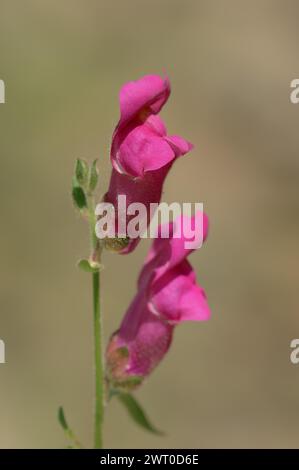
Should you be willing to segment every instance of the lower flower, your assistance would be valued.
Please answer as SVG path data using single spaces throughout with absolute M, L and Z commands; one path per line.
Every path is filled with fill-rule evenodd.
M 205 321 L 211 316 L 204 290 L 196 282 L 196 276 L 190 264 L 186 258 L 192 250 L 185 248 L 183 234 L 179 240 L 175 235 L 177 226 L 183 223 L 181 216 L 172 226 L 172 239 L 156 238 L 139 277 L 138 286 L 138 292 L 129 307 L 118 331 L 112 336 L 108 345 L 106 356 L 107 364 L 107 379 L 111 388 L 122 388 L 130 390 L 139 386 L 161 361 L 167 352 L 172 341 L 175 326 L 185 321 Z M 205 215 L 202 236 L 206 239 L 208 222 Z

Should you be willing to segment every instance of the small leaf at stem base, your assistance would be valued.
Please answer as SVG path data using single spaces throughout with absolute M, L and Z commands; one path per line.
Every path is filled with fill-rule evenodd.
M 164 433 L 155 428 L 151 423 L 148 418 L 141 406 L 132 394 L 121 392 L 117 392 L 113 394 L 115 394 L 118 398 L 120 402 L 124 405 L 132 419 L 140 426 L 146 430 L 150 432 L 160 436 L 164 435 Z
M 68 447 L 73 448 L 82 448 L 82 446 L 69 426 L 66 420 L 63 408 L 60 406 L 58 410 L 58 420 L 65 433 L 67 438 L 71 441 L 73 445 Z
M 72 195 L 73 201 L 76 207 L 81 210 L 86 208 L 87 207 L 87 203 L 86 196 L 83 189 L 79 186 L 77 186 L 74 184 L 73 183 L 72 191 Z
M 60 406 L 58 410 L 58 420 L 63 429 L 66 430 L 68 429 L 68 425 L 66 420 L 65 417 L 63 408 Z
M 102 265 L 96 262 L 85 259 L 81 259 L 78 263 L 78 267 L 82 270 L 86 272 L 93 273 L 99 272 L 102 266 Z

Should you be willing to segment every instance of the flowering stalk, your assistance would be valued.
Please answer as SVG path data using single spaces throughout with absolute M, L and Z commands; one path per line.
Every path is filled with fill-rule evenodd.
M 102 448 L 102 431 L 104 408 L 103 371 L 102 350 L 102 331 L 101 320 L 100 297 L 100 273 L 98 272 L 92 274 L 93 278 L 93 301 L 94 323 L 94 334 L 95 356 L 95 406 L 94 429 L 94 447 L 98 449 Z
M 124 222 L 126 228 L 132 221 L 132 213 L 127 212 L 127 206 L 142 203 L 145 211 L 148 226 L 151 216 L 151 204 L 160 202 L 164 181 L 175 160 L 189 152 L 194 146 L 178 135 L 168 135 L 165 125 L 158 114 L 168 99 L 170 92 L 169 80 L 155 75 L 148 75 L 136 81 L 125 84 L 120 91 L 120 119 L 113 134 L 110 157 L 113 167 L 109 187 L 102 200 L 116 210 L 113 218 L 118 227 L 115 235 L 96 238 L 96 223 L 105 226 L 106 222 L 104 217 L 97 219 L 95 211 L 95 190 L 99 179 L 95 160 L 90 166 L 83 160 L 77 160 L 72 192 L 74 204 L 84 218 L 89 221 L 91 254 L 89 258 L 80 260 L 77 266 L 92 275 L 95 374 L 94 439 L 94 449 L 103 448 L 102 432 L 106 391 L 108 400 L 114 396 L 118 397 L 136 423 L 152 433 L 161 434 L 152 424 L 132 393 L 152 372 L 166 355 L 171 344 L 176 326 L 187 321 L 203 321 L 209 319 L 210 311 L 204 290 L 196 281 L 196 275 L 187 257 L 195 249 L 200 247 L 200 241 L 207 239 L 208 221 L 206 214 L 199 213 L 192 217 L 180 216 L 167 226 L 168 239 L 163 236 L 163 227 L 160 226 L 139 276 L 136 295 L 127 310 L 119 329 L 111 336 L 106 352 L 104 368 L 100 286 L 101 257 L 102 247 L 123 254 L 131 253 L 140 241 L 138 237 L 124 235 L 121 227 Z M 58 412 L 58 419 L 73 448 L 82 447 L 66 420 L 62 406 Z M 182 228 L 186 222 L 198 245 L 190 244 L 189 235 Z M 115 206 L 120 196 L 125 197 L 125 214 Z M 197 224 L 197 215 L 201 215 L 202 227 Z

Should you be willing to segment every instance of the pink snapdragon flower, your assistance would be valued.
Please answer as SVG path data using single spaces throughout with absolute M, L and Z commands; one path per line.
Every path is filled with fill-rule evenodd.
M 196 275 L 187 258 L 192 250 L 185 248 L 186 237 L 182 235 L 176 238 L 180 234 L 185 217 L 179 217 L 170 226 L 170 238 L 161 238 L 161 226 L 157 237 L 153 243 L 138 280 L 138 291 L 127 311 L 119 329 L 112 337 L 107 349 L 107 360 L 108 378 L 114 386 L 133 388 L 141 382 L 160 362 L 168 350 L 171 343 L 175 326 L 186 321 L 203 321 L 209 319 L 210 312 L 204 290 L 196 282 Z M 208 217 L 203 213 L 203 240 L 207 238 L 208 226 Z M 193 217 L 191 223 L 195 222 Z
M 168 136 L 166 128 L 161 118 L 157 115 L 167 100 L 170 94 L 170 84 L 168 79 L 155 75 L 147 75 L 136 81 L 129 82 L 122 87 L 120 93 L 120 120 L 113 134 L 111 150 L 111 160 L 113 167 L 109 188 L 104 198 L 105 202 L 111 203 L 117 208 L 117 198 L 120 194 L 126 196 L 126 207 L 135 202 L 143 203 L 147 210 L 149 224 L 150 203 L 159 203 L 165 178 L 176 158 L 185 154 L 192 149 L 192 144 L 177 135 Z M 128 239 L 125 245 L 119 251 L 123 254 L 131 252 L 138 243 L 138 239 Z M 127 216 L 127 224 L 132 217 L 132 216 Z

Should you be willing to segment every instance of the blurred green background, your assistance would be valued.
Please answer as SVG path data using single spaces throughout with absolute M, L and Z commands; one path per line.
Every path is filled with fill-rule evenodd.
M 299 76 L 298 39 L 299 2 L 295 0 L 150 0 L 42 0 L 0 0 L 0 78 L 6 82 L 6 104 L 0 106 L 1 204 L 1 230 L 0 337 L 6 342 L 6 364 L 0 366 L 0 447 L 16 448 L 64 447 L 67 443 L 56 421 L 56 409 L 63 404 L 68 420 L 88 447 L 92 442 L 93 358 L 90 276 L 76 270 L 76 260 L 88 254 L 88 230 L 73 209 L 69 193 L 75 158 L 100 159 L 101 191 L 106 191 L 110 173 L 109 150 L 111 135 L 118 119 L 118 92 L 123 83 L 149 73 L 168 73 L 172 84 L 172 96 L 162 114 L 171 133 L 178 133 L 193 142 L 196 150 L 175 164 L 165 184 L 164 201 L 203 201 L 211 222 L 210 237 L 205 247 L 190 258 L 207 293 L 213 314 L 209 323 L 180 325 L 169 354 L 138 394 L 154 423 L 168 433 L 165 438 L 155 437 L 135 427 L 117 401 L 108 408 L 105 426 L 106 447 L 299 447 L 299 366 L 290 364 L 290 340 L 299 336 L 298 307 L 298 222 L 299 145 L 298 126 L 299 106 L 289 103 L 290 81 Z M 106 339 L 115 330 L 135 291 L 136 277 L 150 243 L 146 240 L 128 257 L 105 254 L 103 281 L 104 326 Z

